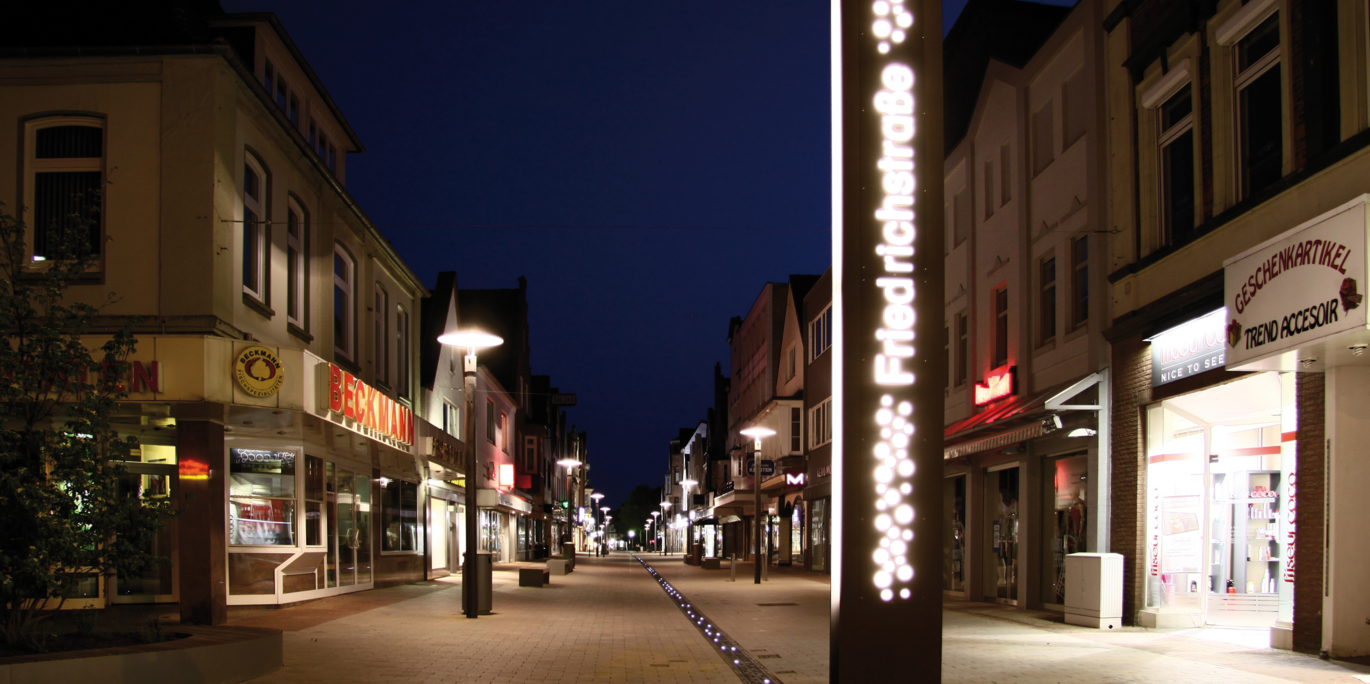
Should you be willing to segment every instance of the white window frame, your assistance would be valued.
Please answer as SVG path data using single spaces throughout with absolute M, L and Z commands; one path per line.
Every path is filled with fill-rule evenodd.
M 810 349 L 809 362 L 811 363 L 823 354 L 832 345 L 832 305 L 828 304 L 822 311 L 809 322 L 809 345 Z
M 268 259 L 270 251 L 269 244 L 267 205 L 266 197 L 269 178 L 262 163 L 252 153 L 244 151 L 244 170 L 240 178 L 244 180 L 249 169 L 258 176 L 258 197 L 254 198 L 249 194 L 245 182 L 240 195 L 241 201 L 243 236 L 243 263 L 241 273 L 243 277 L 242 291 L 264 305 L 269 306 L 267 299 L 267 275 L 269 271 Z M 247 263 L 249 254 L 254 252 L 257 260 L 255 271 L 256 289 L 249 283 L 246 277 L 249 267 Z M 249 217 L 253 215 L 257 217 L 255 221 Z
M 105 119 L 95 117 L 73 116 L 59 116 L 36 119 L 25 122 L 24 141 L 24 169 L 23 204 L 20 214 L 26 218 L 27 259 L 30 265 L 36 263 L 33 259 L 36 242 L 35 226 L 37 222 L 34 218 L 36 202 L 36 174 L 40 172 L 79 172 L 98 171 L 104 180 L 108 141 L 108 131 Z M 81 126 L 101 129 L 103 142 L 102 155 L 98 158 L 71 158 L 37 159 L 37 132 L 42 129 L 61 126 Z M 97 260 L 89 270 L 99 271 L 105 255 L 104 244 L 94 246 L 99 250 Z M 105 218 L 102 198 L 100 217 L 101 230 L 100 234 L 103 242 Z
M 1273 69 L 1281 68 L 1284 36 L 1280 20 L 1276 19 L 1277 46 L 1244 70 L 1240 72 L 1240 44 L 1254 31 L 1279 12 L 1279 2 L 1269 4 L 1260 16 L 1251 20 L 1248 26 L 1231 40 L 1232 52 L 1233 93 L 1232 108 L 1235 137 L 1234 150 L 1237 156 L 1235 166 L 1237 195 L 1241 200 L 1251 195 L 1246 189 L 1247 182 L 1242 170 L 1245 165 L 1243 145 L 1245 132 L 1242 127 L 1243 114 L 1242 96 L 1245 89 Z M 1284 110 L 1283 98 L 1281 98 L 1280 115 L 1282 126 L 1287 123 Z M 1280 76 L 1281 88 L 1285 88 L 1290 75 L 1282 72 Z M 1285 145 L 1283 129 L 1281 135 L 1281 146 Z M 1283 150 L 1281 154 L 1283 165 Z
M 817 405 L 809 409 L 809 436 L 810 448 L 820 447 L 832 441 L 832 399 L 829 397 Z
M 396 305 L 395 336 L 395 358 L 396 366 L 395 381 L 397 397 L 407 398 L 410 390 L 410 364 L 409 331 L 410 320 L 408 310 L 402 305 Z
M 347 301 L 344 304 L 343 339 L 339 340 L 336 334 L 338 327 L 336 320 L 334 326 L 334 348 L 336 355 L 355 362 L 355 315 L 356 307 L 355 294 L 356 266 L 355 261 L 342 245 L 335 243 L 333 272 L 334 292 L 334 306 L 333 311 L 335 319 L 338 308 L 337 300 L 340 290 Z M 336 270 L 340 259 L 346 272 L 345 276 L 340 276 Z
M 390 386 L 390 357 L 389 350 L 390 346 L 389 331 L 389 298 L 388 293 L 381 283 L 376 282 L 374 288 L 373 325 L 373 343 L 374 377 L 377 385 Z
M 305 304 L 306 300 L 309 261 L 307 252 L 309 224 L 308 215 L 294 197 L 289 197 L 288 202 L 288 210 L 286 235 L 287 281 L 287 322 L 295 326 L 302 331 L 307 332 Z

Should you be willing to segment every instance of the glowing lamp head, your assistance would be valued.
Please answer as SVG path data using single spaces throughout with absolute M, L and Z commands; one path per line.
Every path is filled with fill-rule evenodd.
M 590 498 L 594 499 L 597 502 L 606 496 L 601 493 L 595 493 L 590 495 Z
M 680 484 L 685 487 L 692 487 L 698 484 L 698 482 L 694 480 L 690 479 L 685 479 L 680 481 L 679 485 Z
M 654 521 L 661 513 L 660 511 L 654 511 L 650 513 Z
M 672 502 L 666 501 L 660 502 L 660 506 L 665 509 L 668 509 L 673 505 Z
M 486 348 L 502 345 L 503 339 L 494 335 L 478 331 L 459 331 L 438 336 L 438 342 L 444 345 L 465 348 L 471 350 Z
M 768 428 L 758 426 L 756 427 L 748 428 L 740 431 L 740 434 L 755 439 L 760 439 L 765 437 L 774 436 L 776 432 Z
M 606 512 L 606 513 L 611 510 L 609 507 L 605 506 L 606 507 L 600 507 L 601 512 Z
M 557 460 L 557 464 L 567 468 L 573 468 L 582 465 L 582 462 L 577 459 L 573 458 L 565 458 L 558 461 Z

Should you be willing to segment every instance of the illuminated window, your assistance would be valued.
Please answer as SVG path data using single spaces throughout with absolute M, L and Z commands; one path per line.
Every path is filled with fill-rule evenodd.
M 335 244 L 334 263 L 334 316 L 333 327 L 335 354 L 350 360 L 354 359 L 355 347 L 353 315 L 355 304 L 354 261 L 341 245 Z
M 396 334 L 395 339 L 396 377 L 396 385 L 397 395 L 402 398 L 407 397 L 409 393 L 410 358 L 409 341 L 409 316 L 404 306 L 398 306 L 396 312 Z
M 968 316 L 964 313 L 957 316 L 956 382 L 956 386 L 961 386 L 965 384 L 968 378 L 969 344 L 969 331 Z
M 830 397 L 809 410 L 809 420 L 810 448 L 815 448 L 831 442 L 832 436 L 832 401 Z
M 1185 86 L 1159 108 L 1160 122 L 1160 188 L 1163 229 L 1167 244 L 1175 244 L 1193 229 L 1195 220 L 1194 141 L 1191 87 Z
M 104 120 L 92 117 L 53 117 L 27 122 L 25 129 L 25 205 L 29 207 L 31 239 L 35 261 L 58 256 L 68 248 L 86 255 L 99 255 L 102 250 L 102 199 L 105 137 Z
M 389 385 L 389 371 L 388 294 L 379 283 L 375 285 L 373 314 L 374 376 L 377 384 Z
M 254 546 L 294 546 L 296 542 L 295 527 L 296 493 L 295 476 L 297 454 L 293 452 L 249 449 L 229 449 L 229 545 Z
M 382 479 L 381 497 L 382 517 L 381 522 L 382 552 L 422 552 L 423 535 L 418 514 L 418 504 L 419 496 L 417 483 L 395 480 Z
M 997 368 L 1008 363 L 1008 343 L 1009 337 L 1008 322 L 1008 295 L 1007 286 L 994 290 L 992 294 L 994 313 L 993 367 Z
M 798 453 L 802 451 L 802 409 L 797 406 L 790 408 L 790 453 Z
M 1033 168 L 1034 175 L 1043 172 L 1054 160 L 1054 114 L 1052 102 L 1048 101 L 1032 115 L 1031 120 Z
M 1238 98 L 1239 169 L 1241 197 L 1249 197 L 1277 181 L 1282 177 L 1283 151 L 1283 117 L 1280 56 L 1279 14 L 1275 13 L 1238 42 L 1236 50 L 1237 74 L 1235 81 Z
M 1071 252 L 1072 272 L 1071 292 L 1072 298 L 1072 308 L 1071 313 L 1072 327 L 1076 328 L 1087 322 L 1089 315 L 1088 245 L 1088 236 L 1082 236 L 1072 242 Z
M 267 304 L 266 285 L 269 241 L 267 234 L 266 189 L 267 175 L 259 161 L 251 153 L 243 155 L 245 161 L 242 200 L 243 241 L 242 246 L 242 290 L 263 304 Z
M 287 321 L 301 331 L 308 332 L 305 320 L 305 297 L 308 290 L 307 244 L 308 236 L 308 222 L 307 215 L 293 197 L 288 203 L 287 216 L 287 265 Z
M 1057 314 L 1056 285 L 1056 261 L 1054 256 L 1049 256 L 1042 259 L 1039 264 L 1039 343 L 1044 345 L 1052 341 L 1056 332 Z
M 497 442 L 501 450 L 505 453 L 509 453 L 508 418 L 506 412 L 500 412 L 497 428 Z

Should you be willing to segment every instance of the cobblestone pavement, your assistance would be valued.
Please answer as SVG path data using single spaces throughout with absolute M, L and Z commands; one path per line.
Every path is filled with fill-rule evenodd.
M 1218 682 L 1349 684 L 1370 680 L 1370 667 L 1320 660 L 1315 657 L 1269 649 L 1267 631 L 1238 629 L 1154 630 L 1131 628 L 1106 632 L 1066 625 L 1055 613 L 1018 610 L 990 603 L 947 603 L 944 610 L 943 682 L 979 684 L 1083 682 L 1114 683 L 1212 684 Z M 722 570 L 708 571 L 684 565 L 679 557 L 647 556 L 642 557 L 721 629 L 760 660 L 783 684 L 813 684 L 827 681 L 829 589 L 826 577 L 795 570 L 770 568 L 769 580 L 758 586 L 753 583 L 753 565 L 739 562 L 736 584 L 728 582 L 730 573 L 725 560 Z
M 254 612 L 235 609 L 232 623 L 285 629 L 285 667 L 255 683 L 443 682 L 538 683 L 738 683 L 738 679 L 648 573 L 626 553 L 605 559 L 581 558 L 573 575 L 554 577 L 550 588 L 519 588 L 513 567 L 495 571 L 494 614 L 470 621 L 461 615 L 459 585 L 454 578 L 342 596 L 284 609 Z M 1075 682 L 1193 684 L 1222 682 L 1342 684 L 1370 681 L 1370 668 L 1264 648 L 1264 631 L 1216 629 L 1165 631 L 1126 628 L 1108 633 L 1065 625 L 1055 614 L 974 603 L 950 603 L 944 609 L 944 682 L 982 684 Z M 828 643 L 828 582 L 824 575 L 772 568 L 767 583 L 753 585 L 751 565 L 739 564 L 737 583 L 728 583 L 729 570 L 711 571 L 684 565 L 679 557 L 642 556 L 697 608 L 785 684 L 826 683 Z
M 442 580 L 327 599 L 297 607 L 255 613 L 232 622 L 285 629 L 285 668 L 255 681 L 262 684 L 326 682 L 330 684 L 410 682 L 517 683 L 564 683 L 737 684 L 738 680 L 645 570 L 625 554 L 606 559 L 580 558 L 572 575 L 552 577 L 552 585 L 542 588 L 519 588 L 513 569 L 495 570 L 493 614 L 472 620 L 461 615 L 459 582 Z

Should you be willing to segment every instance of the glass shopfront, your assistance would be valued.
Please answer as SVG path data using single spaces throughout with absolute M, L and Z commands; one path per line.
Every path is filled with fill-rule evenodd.
M 810 502 L 810 514 L 811 570 L 821 572 L 829 572 L 828 556 L 829 552 L 828 513 L 830 499 L 823 498 Z
M 791 555 L 789 562 L 793 565 L 803 565 L 803 529 L 804 523 L 802 501 L 792 505 L 790 513 L 790 549 Z
M 983 596 L 987 599 L 1009 604 L 1016 605 L 1018 600 L 1019 568 L 1018 560 L 1019 500 L 1020 468 L 1015 465 L 988 471 L 985 476 L 984 491 L 986 529 L 984 538 L 986 545 Z
M 943 492 L 942 566 L 943 590 L 951 592 L 965 592 L 964 545 L 966 541 L 965 527 L 966 513 L 966 477 L 962 475 L 944 479 Z
M 1065 604 L 1065 555 L 1085 552 L 1089 520 L 1086 499 L 1088 468 L 1087 452 L 1045 458 L 1043 462 L 1042 495 L 1044 528 L 1042 538 L 1044 546 L 1042 556 L 1041 595 L 1043 604 Z
M 135 574 L 115 577 L 111 603 L 172 602 L 176 600 L 175 590 L 176 562 L 176 518 L 167 519 L 148 543 L 144 550 L 154 556 L 167 558 L 168 562 L 154 564 Z M 175 499 L 177 486 L 177 459 L 175 447 L 143 444 L 130 455 L 138 460 L 124 462 L 127 473 L 120 485 L 120 494 L 127 496 L 135 496 L 141 499 Z
M 1294 398 L 1294 374 L 1267 372 L 1167 400 L 1148 408 L 1146 430 L 1148 463 L 1147 610 L 1201 615 L 1204 624 L 1269 628 L 1278 620 L 1292 620 L 1292 583 L 1287 581 L 1288 559 L 1285 549 L 1294 545 L 1287 510 L 1295 473 L 1294 437 L 1297 426 Z

